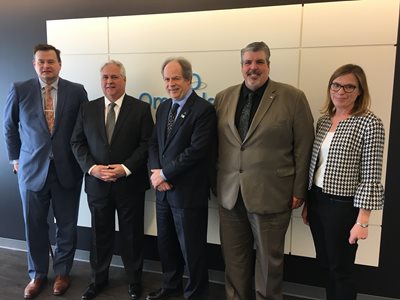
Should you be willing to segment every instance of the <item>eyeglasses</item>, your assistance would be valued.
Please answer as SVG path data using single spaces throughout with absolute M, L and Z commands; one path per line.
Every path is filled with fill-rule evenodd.
M 351 84 L 343 85 L 340 84 L 335 82 L 332 82 L 330 85 L 330 89 L 335 92 L 339 92 L 342 87 L 344 91 L 346 93 L 352 93 L 357 87 Z

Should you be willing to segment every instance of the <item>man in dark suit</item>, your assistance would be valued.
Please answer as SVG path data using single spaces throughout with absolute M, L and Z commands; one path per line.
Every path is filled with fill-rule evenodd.
M 121 255 L 124 265 L 129 286 L 129 294 L 132 299 L 139 299 L 141 292 L 141 283 L 143 260 L 144 226 L 144 208 L 145 192 L 149 187 L 147 168 L 148 144 L 153 128 L 153 121 L 149 104 L 143 102 L 125 94 L 126 78 L 125 68 L 119 61 L 111 60 L 101 67 L 101 81 L 104 97 L 89 102 L 81 107 L 71 141 L 73 151 L 85 175 L 85 189 L 92 220 L 92 239 L 90 257 L 92 272 L 91 283 L 82 296 L 83 300 L 93 299 L 108 284 L 108 274 L 114 248 L 115 222 L 115 209 L 118 214 L 119 228 L 121 240 Z
M 61 295 L 68 289 L 70 282 L 69 274 L 72 266 L 76 247 L 77 221 L 82 180 L 82 173 L 73 155 L 69 142 L 79 109 L 80 104 L 87 101 L 87 95 L 83 86 L 63 79 L 59 77 L 61 66 L 60 51 L 51 45 L 40 44 L 34 47 L 33 65 L 38 77 L 22 82 L 18 82 L 13 84 L 8 95 L 4 112 L 4 125 L 5 139 L 9 158 L 13 166 L 13 171 L 18 174 L 18 181 L 22 201 L 28 254 L 28 270 L 31 281 L 24 290 L 24 299 L 30 299 L 36 297 L 40 292 L 46 282 L 49 264 L 49 226 L 47 220 L 50 204 L 56 221 L 56 242 L 53 260 L 53 268 L 56 276 L 53 288 L 54 295 Z
M 208 273 L 206 255 L 208 205 L 210 182 L 209 172 L 210 168 L 212 143 L 215 143 L 216 129 L 216 117 L 214 108 L 211 104 L 199 96 L 191 89 L 192 71 L 190 62 L 183 58 L 170 58 L 163 63 L 162 72 L 166 90 L 171 98 L 159 105 L 156 116 L 156 125 L 151 141 L 149 151 L 149 164 L 152 172 L 151 183 L 156 190 L 157 239 L 163 274 L 162 287 L 158 290 L 149 294 L 146 299 L 150 300 L 165 299 L 182 293 L 182 277 L 185 264 L 189 278 L 184 290 L 184 299 L 191 299 L 205 295 L 208 285 Z
M 289 85 L 273 81 L 269 78 L 270 50 L 264 42 L 253 42 L 241 50 L 241 63 L 244 82 L 228 88 L 217 94 L 215 103 L 218 119 L 218 161 L 217 190 L 220 207 L 220 227 L 221 241 L 225 263 L 225 286 L 227 299 L 252 299 L 255 294 L 256 299 L 282 300 L 282 292 L 284 245 L 285 235 L 291 216 L 291 210 L 301 206 L 306 194 L 309 161 L 313 139 L 313 120 L 307 100 L 303 92 Z M 256 252 L 255 265 L 253 258 L 254 244 Z M 255 293 L 251 291 L 255 277 Z

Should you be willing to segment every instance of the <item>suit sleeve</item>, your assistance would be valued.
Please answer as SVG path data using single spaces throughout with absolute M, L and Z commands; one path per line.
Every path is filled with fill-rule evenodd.
M 151 136 L 149 144 L 149 168 L 152 169 L 161 169 L 161 164 L 159 160 L 159 153 L 158 132 L 157 127 L 155 127 Z M 156 113 L 156 125 L 159 113 L 159 108 Z
M 148 158 L 148 153 L 149 141 L 151 137 L 154 125 L 153 119 L 152 118 L 150 106 L 146 105 L 142 112 L 141 116 L 140 135 L 140 141 L 138 147 L 134 151 L 131 156 L 126 159 L 123 163 L 130 171 L 134 173 L 136 169 L 143 167 L 143 162 L 146 162 Z
M 308 175 L 314 137 L 313 117 L 306 97 L 304 93 L 300 91 L 295 107 L 293 128 L 294 136 L 294 149 L 295 173 L 295 177 L 293 189 L 293 196 L 305 199 L 306 193 L 308 181 Z
M 4 112 L 4 129 L 5 141 L 8 154 L 8 157 L 10 161 L 19 159 L 20 152 L 21 146 L 21 141 L 19 131 L 19 102 L 18 98 L 17 91 L 15 84 L 13 84 L 8 94 L 6 101 Z
M 167 179 L 173 181 L 175 177 L 182 175 L 186 172 L 201 160 L 208 156 L 211 148 L 211 144 L 214 140 L 214 136 L 216 133 L 216 114 L 213 106 L 209 105 L 203 112 L 198 115 L 195 124 L 191 137 L 190 142 L 186 148 L 174 159 L 172 160 L 162 168 L 164 174 Z
M 90 153 L 87 139 L 84 128 L 85 110 L 85 104 L 82 104 L 79 111 L 78 115 L 73 132 L 71 138 L 71 143 L 72 151 L 83 172 L 87 173 L 92 166 L 96 164 L 93 158 Z

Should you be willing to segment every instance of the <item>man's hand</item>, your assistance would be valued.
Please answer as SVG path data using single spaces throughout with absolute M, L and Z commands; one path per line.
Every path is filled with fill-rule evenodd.
M 164 192 L 172 189 L 172 185 L 169 183 L 164 181 L 164 182 L 159 185 L 158 185 L 156 189 L 159 191 Z
M 13 164 L 13 173 L 16 174 L 17 174 L 19 167 L 19 162 L 18 164 L 17 162 Z
M 156 188 L 161 184 L 165 182 L 164 178 L 161 175 L 161 169 L 151 169 L 152 174 L 150 178 L 152 185 L 154 189 L 158 189 Z
M 126 176 L 125 170 L 124 169 L 121 164 L 114 164 L 112 165 L 96 165 L 92 170 L 90 175 L 94 176 L 99 179 L 106 182 L 115 182 L 118 178 Z
M 152 174 L 150 178 L 153 188 L 159 191 L 165 192 L 166 191 L 171 190 L 173 186 L 169 183 L 165 181 L 163 177 L 161 175 L 161 169 L 153 169 L 151 170 Z
M 301 207 L 302 203 L 303 205 L 304 200 L 295 196 L 293 196 L 292 199 L 292 207 L 290 208 L 295 209 L 296 209 L 300 207 Z

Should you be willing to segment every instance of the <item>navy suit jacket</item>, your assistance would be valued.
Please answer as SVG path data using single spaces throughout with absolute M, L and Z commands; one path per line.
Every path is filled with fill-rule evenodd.
M 168 116 L 172 101 L 173 100 L 169 99 L 160 104 L 156 114 L 156 125 L 150 145 L 149 154 L 149 163 L 150 169 L 162 169 L 167 181 L 173 185 L 172 190 L 166 192 L 168 201 L 172 207 L 183 208 L 190 208 L 203 206 L 207 206 L 208 202 L 211 182 L 210 175 L 210 168 L 213 163 L 212 149 L 214 149 L 216 136 L 216 115 L 214 107 L 207 101 L 199 96 L 193 91 L 177 117 L 170 134 L 166 139 L 166 129 Z M 163 201 L 165 193 L 157 191 L 157 201 Z
M 118 192 L 131 194 L 134 191 L 141 192 L 149 188 L 149 181 L 147 169 L 148 147 L 148 143 L 151 136 L 154 125 L 149 104 L 127 95 L 125 95 L 119 113 L 110 145 L 107 140 L 105 125 L 105 110 L 104 97 L 99 98 L 82 105 L 71 140 L 73 152 L 85 174 L 85 190 L 88 195 L 97 196 L 104 196 L 110 191 L 111 183 L 105 182 L 95 177 L 88 174 L 89 169 L 96 164 L 106 165 L 111 164 L 123 164 L 133 173 L 129 176 L 119 178 L 115 184 L 118 185 Z
M 20 188 L 36 191 L 43 189 L 48 172 L 51 156 L 53 157 L 56 171 L 61 184 L 64 188 L 73 188 L 82 178 L 82 173 L 71 151 L 70 140 L 72 132 L 81 103 L 88 102 L 87 94 L 83 86 L 60 78 L 58 84 L 55 123 L 53 134 L 49 132 L 44 114 L 41 86 L 38 77 L 29 80 L 12 84 L 7 99 L 4 112 L 4 131 L 9 160 L 19 160 L 19 166 L 18 175 Z

